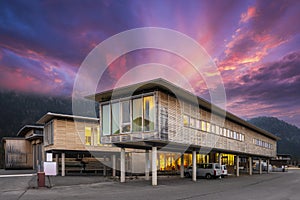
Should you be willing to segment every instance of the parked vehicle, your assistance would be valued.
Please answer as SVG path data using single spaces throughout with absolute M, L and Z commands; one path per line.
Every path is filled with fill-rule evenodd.
M 221 165 L 221 177 L 223 178 L 229 175 L 228 174 L 228 173 L 226 165 Z
M 207 179 L 216 178 L 221 176 L 221 168 L 219 164 L 220 163 L 204 163 L 200 164 L 197 164 L 196 167 L 196 173 L 197 177 L 205 177 Z M 192 166 L 189 166 L 185 171 L 185 176 L 187 177 L 191 177 L 192 175 Z

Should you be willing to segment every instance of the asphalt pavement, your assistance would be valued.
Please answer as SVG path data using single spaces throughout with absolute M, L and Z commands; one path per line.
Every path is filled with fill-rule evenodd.
M 40 189 L 35 188 L 31 184 L 36 181 L 36 176 L 4 177 L 0 178 L 0 200 L 13 199 L 31 200 L 40 199 L 98 199 L 103 199 L 107 200 L 114 199 L 130 200 L 163 199 L 175 199 L 179 200 L 188 199 L 220 199 L 224 200 L 231 199 L 245 199 L 280 200 L 284 199 L 299 200 L 300 194 L 300 170 L 295 169 L 287 172 L 280 172 L 260 175 L 256 174 L 251 176 L 247 175 L 243 175 L 239 177 L 234 176 L 221 179 L 208 180 L 204 179 L 198 179 L 196 183 L 190 179 L 171 176 L 158 177 L 158 186 L 152 186 L 151 181 L 146 181 L 141 178 L 137 179 L 134 178 L 126 180 L 126 183 L 119 183 L 119 181 L 106 177 L 79 177 L 73 176 L 59 177 L 52 177 L 53 187 L 49 188 L 48 187 Z

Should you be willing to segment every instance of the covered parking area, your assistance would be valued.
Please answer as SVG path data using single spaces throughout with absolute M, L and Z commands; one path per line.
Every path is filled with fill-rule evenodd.
M 180 177 L 184 179 L 185 166 L 184 161 L 185 163 L 184 156 L 185 154 L 191 155 L 192 159 L 191 165 L 192 167 L 192 181 L 197 181 L 197 155 L 200 154 L 205 155 L 204 162 L 224 164 L 224 160 L 229 154 L 234 157 L 233 175 L 238 176 L 242 173 L 246 173 L 252 175 L 254 170 L 258 169 L 257 170 L 259 174 L 263 174 L 263 170 L 265 167 L 266 172 L 269 173 L 270 158 L 264 157 L 260 157 L 256 155 L 246 154 L 239 154 L 238 152 L 226 151 L 218 149 L 202 147 L 190 145 L 189 146 L 176 143 L 163 143 L 160 141 L 142 141 L 144 142 L 139 142 L 113 143 L 120 148 L 120 182 L 125 182 L 126 178 L 126 160 L 125 153 L 127 148 L 136 149 L 141 149 L 145 150 L 145 180 L 150 180 L 150 173 L 151 175 L 151 182 L 154 187 L 158 184 L 158 172 L 161 160 L 158 158 L 158 153 L 162 151 L 167 152 L 174 152 L 180 154 L 180 162 L 179 167 Z M 266 166 L 262 164 L 266 162 Z M 253 160 L 258 161 L 257 163 Z

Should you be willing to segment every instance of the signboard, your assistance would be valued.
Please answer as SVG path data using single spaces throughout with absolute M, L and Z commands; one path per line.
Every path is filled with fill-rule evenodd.
M 53 160 L 53 156 L 52 155 L 54 154 L 50 153 L 46 153 L 46 161 L 48 162 L 52 162 Z
M 46 176 L 56 176 L 57 174 L 57 167 L 56 162 L 44 162 L 44 171 Z

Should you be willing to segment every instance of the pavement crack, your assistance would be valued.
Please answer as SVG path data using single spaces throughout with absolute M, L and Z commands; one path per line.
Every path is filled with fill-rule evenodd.
M 27 189 L 16 199 L 19 200 L 20 200 L 27 191 Z

